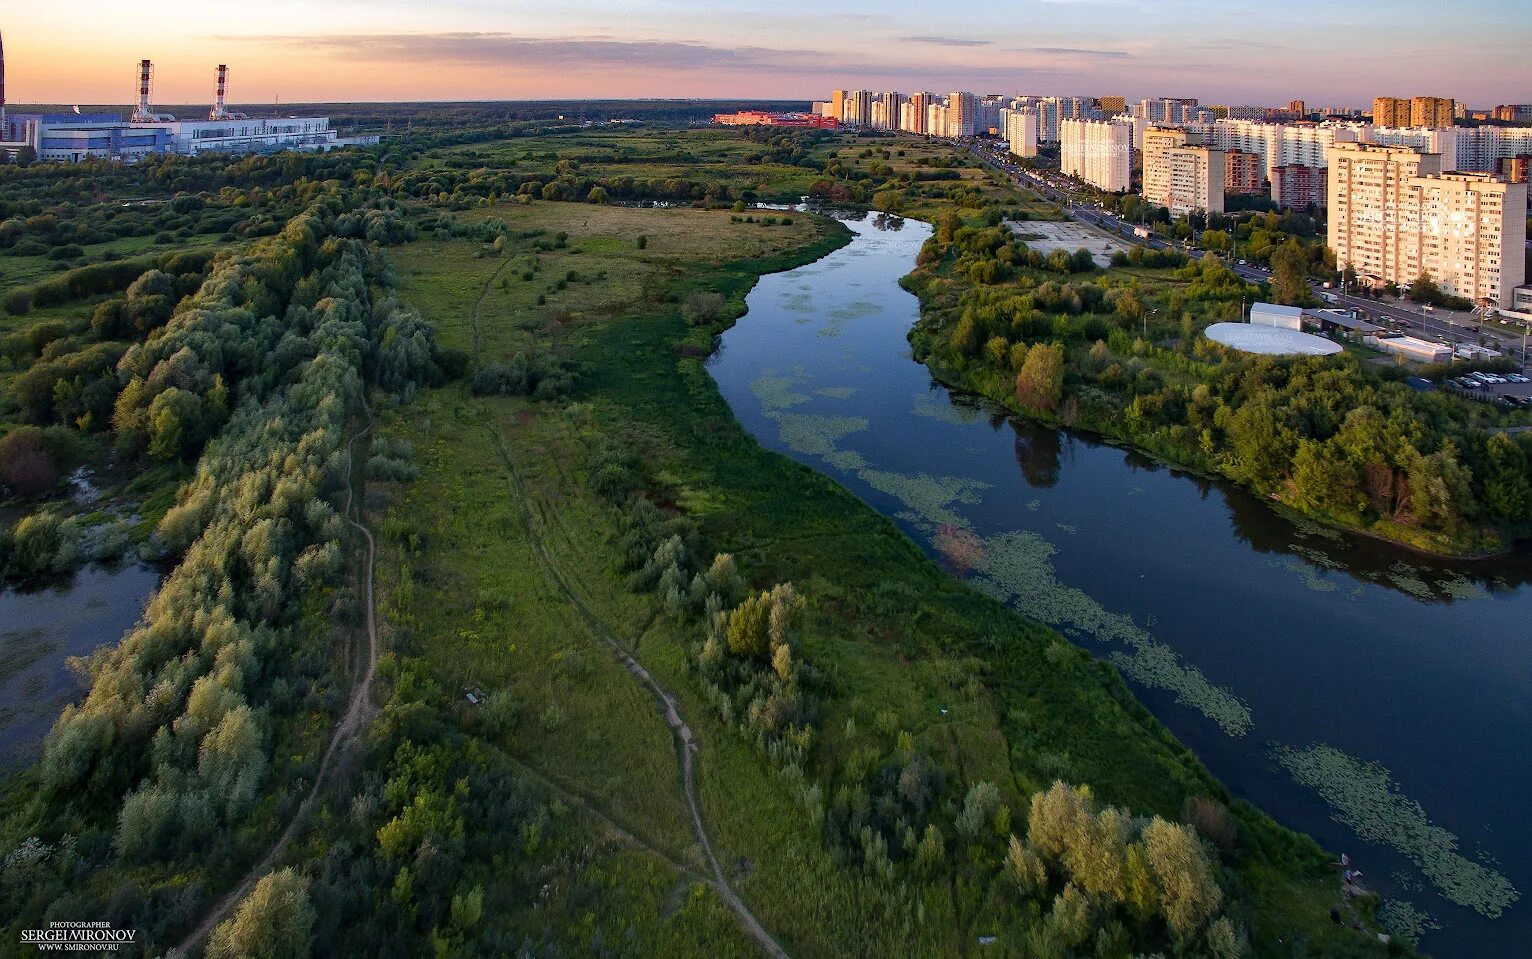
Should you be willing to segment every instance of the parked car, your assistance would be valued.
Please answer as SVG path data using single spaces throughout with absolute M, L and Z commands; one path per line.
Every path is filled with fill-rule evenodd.
M 1525 384 L 1529 382 L 1528 377 L 1517 373 L 1511 373 L 1506 375 L 1511 382 L 1521 384 Z

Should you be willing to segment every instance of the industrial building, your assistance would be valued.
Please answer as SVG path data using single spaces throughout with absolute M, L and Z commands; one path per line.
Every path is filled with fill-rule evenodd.
M 1301 331 L 1303 327 L 1303 310 L 1298 307 L 1287 306 L 1257 301 L 1251 306 L 1248 322 L 1253 325 L 1260 325 Z
M 344 138 L 331 128 L 328 117 L 250 117 L 226 109 L 228 66 L 217 66 L 213 102 L 206 119 L 184 120 L 155 112 L 152 106 L 153 62 L 144 59 L 138 66 L 137 107 L 128 120 L 113 114 L 4 114 L 4 46 L 0 44 L 0 153 L 11 156 L 30 147 L 38 160 L 64 162 L 98 159 L 134 162 L 158 153 L 191 156 L 207 153 L 270 153 L 288 150 L 325 151 L 341 147 L 377 144 L 378 136 Z
M 1446 363 L 1452 359 L 1452 350 L 1448 345 L 1424 340 L 1408 335 L 1370 337 L 1366 342 L 1389 354 L 1396 355 L 1415 362 L 1430 364 Z

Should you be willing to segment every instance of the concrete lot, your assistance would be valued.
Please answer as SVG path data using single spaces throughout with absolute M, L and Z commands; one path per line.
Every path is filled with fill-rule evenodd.
M 1007 223 L 1010 229 L 1032 249 L 1045 256 L 1057 249 L 1062 249 L 1071 254 L 1083 247 L 1091 252 L 1098 266 L 1108 267 L 1113 252 L 1128 252 L 1131 245 L 1124 240 L 1115 240 L 1102 232 L 1076 222 L 1027 221 Z

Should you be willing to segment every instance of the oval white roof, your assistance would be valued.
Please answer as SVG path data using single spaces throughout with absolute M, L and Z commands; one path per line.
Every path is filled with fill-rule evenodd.
M 1209 326 L 1204 334 L 1215 342 L 1244 352 L 1266 355 L 1332 355 L 1342 351 L 1342 347 L 1329 339 L 1289 329 L 1255 324 L 1232 322 L 1221 322 Z

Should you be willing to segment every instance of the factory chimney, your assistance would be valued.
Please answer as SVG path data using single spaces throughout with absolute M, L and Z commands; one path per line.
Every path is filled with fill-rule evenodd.
M 230 118 L 225 107 L 227 87 L 228 67 L 224 63 L 217 66 L 216 77 L 216 91 L 213 106 L 209 116 L 210 120 L 216 121 Z
M 139 64 L 138 85 L 138 105 L 131 119 L 136 122 L 151 122 L 156 119 L 151 106 L 151 88 L 153 68 L 152 61 L 144 58 Z
M 3 46 L 3 37 L 0 37 L 0 140 L 7 140 L 8 134 L 6 120 L 5 74 Z

